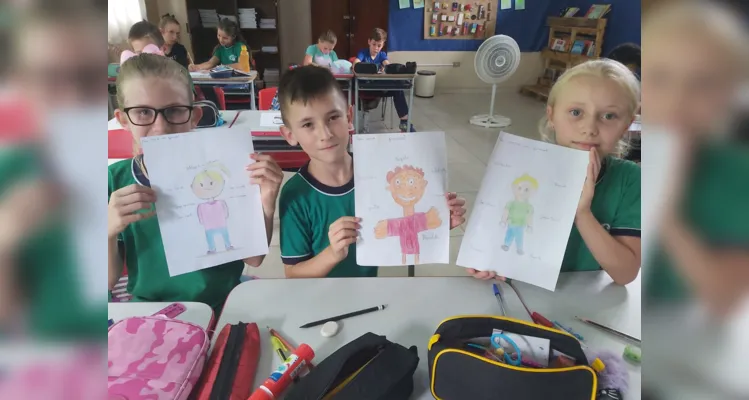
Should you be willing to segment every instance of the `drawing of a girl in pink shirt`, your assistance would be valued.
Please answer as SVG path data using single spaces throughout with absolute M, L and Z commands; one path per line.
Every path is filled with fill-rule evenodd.
M 431 207 L 427 213 L 415 212 L 415 204 L 423 197 L 428 182 L 424 178 L 424 173 L 422 169 L 407 165 L 397 167 L 386 175 L 388 185 L 385 189 L 390 191 L 395 202 L 403 208 L 403 217 L 379 221 L 375 228 L 375 238 L 380 239 L 399 235 L 400 241 L 403 265 L 406 265 L 407 255 L 414 255 L 414 264 L 419 264 L 419 257 L 420 251 L 418 234 L 423 231 L 435 229 L 443 224 L 435 207 Z
M 197 209 L 197 213 L 200 223 L 204 227 L 206 239 L 208 246 L 208 254 L 216 253 L 215 235 L 221 235 L 226 250 L 233 249 L 229 237 L 229 233 L 227 227 L 227 219 L 229 215 L 229 211 L 225 200 L 215 200 L 222 192 L 225 185 L 225 181 L 223 173 L 227 176 L 229 175 L 228 170 L 221 164 L 217 163 L 209 166 L 194 177 L 191 187 L 194 194 L 199 198 L 203 200 L 209 200 L 198 205 Z

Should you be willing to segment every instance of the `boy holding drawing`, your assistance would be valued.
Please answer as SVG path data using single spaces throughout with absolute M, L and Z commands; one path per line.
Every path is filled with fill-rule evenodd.
M 216 311 L 220 308 L 229 292 L 237 285 L 245 264 L 258 267 L 265 256 L 257 256 L 170 278 L 158 222 L 152 210 L 157 197 L 150 187 L 147 168 L 140 150 L 140 138 L 186 132 L 194 129 L 203 114 L 199 107 L 194 107 L 192 89 L 188 72 L 176 62 L 164 57 L 143 53 L 127 60 L 122 66 L 117 82 L 118 103 L 121 108 L 115 111 L 115 115 L 124 128 L 133 134 L 135 157 L 109 165 L 108 245 L 109 249 L 109 284 L 110 290 L 122 274 L 123 259 L 126 255 L 130 277 L 127 290 L 136 300 L 161 301 L 196 301 L 208 304 Z M 270 156 L 251 153 L 248 157 L 256 161 L 247 167 L 251 184 L 259 184 L 268 242 L 272 234 L 276 199 L 283 176 L 280 168 Z
M 287 277 L 372 277 L 377 275 L 377 267 L 360 267 L 356 262 L 355 247 L 350 247 L 358 239 L 361 219 L 355 217 L 353 159 L 348 151 L 349 137 L 349 122 L 352 112 L 336 80 L 328 69 L 311 66 L 304 66 L 284 73 L 279 88 L 279 98 L 284 125 L 281 129 L 282 136 L 292 145 L 300 145 L 311 161 L 284 185 L 279 200 L 281 243 L 281 253 Z M 464 222 L 465 200 L 449 192 L 446 196 L 450 212 L 450 227 L 454 228 Z
M 540 122 L 540 130 L 544 138 L 559 145 L 589 152 L 589 164 L 586 181 L 577 208 L 574 225 L 568 241 L 561 271 L 580 271 L 605 270 L 617 284 L 626 285 L 635 279 L 639 272 L 641 262 L 640 241 L 640 168 L 637 164 L 612 156 L 623 153 L 625 144 L 622 140 L 634 118 L 639 105 L 640 85 L 634 74 L 619 62 L 603 59 L 580 64 L 566 71 L 555 84 L 549 94 L 546 115 Z M 480 279 L 490 279 L 496 276 L 495 272 L 469 269 L 469 273 Z

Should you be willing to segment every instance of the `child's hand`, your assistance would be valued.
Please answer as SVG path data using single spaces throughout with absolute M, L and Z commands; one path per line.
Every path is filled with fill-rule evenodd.
M 478 279 L 485 280 L 489 280 L 494 279 L 498 280 L 505 281 L 506 277 L 499 276 L 493 271 L 481 271 L 471 268 L 467 269 L 468 274 Z
M 21 183 L 10 189 L 0 204 L 0 221 L 3 227 L 0 231 L 0 252 L 3 256 L 14 253 L 23 242 L 44 220 L 49 214 L 51 209 L 56 201 L 51 189 L 45 182 L 38 180 L 37 181 Z
M 595 190 L 595 187 L 601 167 L 601 162 L 598 156 L 596 149 L 592 148 L 589 153 L 589 162 L 586 179 L 577 209 L 577 213 L 588 211 L 590 210 L 591 205 Z
M 456 193 L 446 193 L 447 202 L 450 212 L 450 229 L 453 229 L 461 225 L 466 221 L 464 216 L 466 212 L 465 203 L 465 199 L 461 197 L 458 197 Z
M 188 67 L 188 71 L 190 72 L 194 72 L 198 70 L 196 66 L 197 65 L 191 64 L 189 64 Z
M 360 223 L 361 219 L 356 217 L 341 217 L 332 224 L 330 226 L 328 234 L 330 244 L 329 248 L 337 261 L 339 262 L 347 258 L 349 246 L 357 241 L 359 235 Z
M 440 226 L 442 222 L 439 216 L 439 213 L 435 207 L 431 207 L 426 214 L 426 221 L 427 229 L 434 229 Z
M 250 174 L 250 183 L 260 185 L 261 198 L 263 209 L 266 214 L 271 214 L 275 213 L 276 201 L 283 178 L 283 172 L 278 164 L 270 155 L 254 153 L 248 157 L 256 161 L 245 168 Z
M 115 190 L 110 197 L 108 208 L 108 236 L 110 239 L 114 238 L 126 228 L 131 223 L 149 218 L 155 215 L 155 211 L 138 212 L 144 210 L 150 210 L 153 204 L 156 200 L 156 194 L 154 190 L 148 187 L 136 184 L 134 184 Z

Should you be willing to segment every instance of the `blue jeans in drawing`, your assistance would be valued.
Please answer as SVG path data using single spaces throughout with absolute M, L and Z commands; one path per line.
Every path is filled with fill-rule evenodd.
M 229 234 L 227 228 L 223 227 L 224 228 L 209 229 L 205 231 L 206 238 L 209 249 L 209 252 L 216 252 L 215 235 L 220 234 L 223 239 L 225 247 L 228 251 L 232 247 L 229 238 Z
M 525 226 L 518 226 L 508 225 L 504 241 L 503 250 L 507 251 L 515 240 L 516 248 L 518 254 L 523 254 L 523 241 Z

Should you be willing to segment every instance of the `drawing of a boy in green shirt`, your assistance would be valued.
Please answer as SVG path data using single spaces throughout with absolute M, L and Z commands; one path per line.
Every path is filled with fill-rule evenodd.
M 514 200 L 508 202 L 505 206 L 501 222 L 502 227 L 506 225 L 507 229 L 502 249 L 508 252 L 514 240 L 516 246 L 516 250 L 519 255 L 523 255 L 523 241 L 525 229 L 531 232 L 533 223 L 533 206 L 529 203 L 529 199 L 538 188 L 538 183 L 536 179 L 526 173 L 514 180 L 511 186 L 514 194 Z

